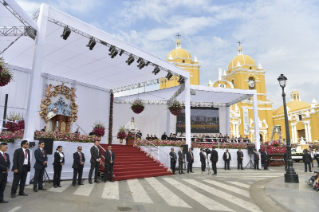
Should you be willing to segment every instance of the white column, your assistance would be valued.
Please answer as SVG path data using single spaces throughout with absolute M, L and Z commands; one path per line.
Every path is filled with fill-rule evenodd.
M 190 104 L 190 81 L 189 79 L 185 79 L 185 123 L 186 139 L 186 143 L 190 149 L 191 146 L 191 121 Z
M 291 129 L 292 139 L 292 143 L 295 143 L 295 139 L 297 138 L 295 138 L 294 127 L 296 125 L 292 124 L 291 125 Z
M 226 135 L 227 133 L 229 137 L 230 135 L 230 108 L 228 107 L 226 107 Z
M 304 122 L 305 130 L 305 136 L 306 136 L 305 140 L 308 141 L 308 137 L 309 139 L 308 134 L 308 123 L 306 122 Z
M 255 147 L 257 150 L 260 157 L 259 149 L 260 149 L 259 126 L 258 109 L 257 96 L 257 92 L 255 92 L 255 94 L 253 96 L 253 107 L 254 121 L 254 125 L 255 141 Z M 261 162 L 259 159 L 259 167 L 261 167 Z
M 238 139 L 239 135 L 239 125 L 240 124 L 236 123 L 236 136 Z
M 311 129 L 310 122 L 308 122 L 308 138 L 309 140 L 307 141 L 311 142 L 312 140 L 311 133 Z
M 297 132 L 296 125 L 294 126 L 294 130 L 296 141 L 296 143 L 298 143 L 298 139 Z
M 170 112 L 168 108 L 167 110 L 167 122 L 166 131 L 166 135 L 169 136 L 170 134 Z
M 41 77 L 42 63 L 44 54 L 45 46 L 45 41 L 47 22 L 49 11 L 48 5 L 42 4 L 41 7 L 37 25 L 38 25 L 38 29 L 35 43 L 35 47 L 33 63 L 31 77 L 31 83 L 29 92 L 28 103 L 25 116 L 25 122 L 24 139 L 29 140 L 27 141 L 33 140 L 34 136 L 34 132 L 38 126 L 38 131 L 40 126 L 36 120 L 40 118 L 39 114 L 41 101 L 40 100 L 42 92 L 42 81 Z

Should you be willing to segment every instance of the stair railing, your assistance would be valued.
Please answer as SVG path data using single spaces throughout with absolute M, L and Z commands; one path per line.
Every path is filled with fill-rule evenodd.
M 159 146 L 154 145 L 154 144 L 145 138 L 141 137 L 142 145 L 143 148 L 154 157 L 166 166 L 170 168 L 170 155 L 165 152 L 159 148 Z

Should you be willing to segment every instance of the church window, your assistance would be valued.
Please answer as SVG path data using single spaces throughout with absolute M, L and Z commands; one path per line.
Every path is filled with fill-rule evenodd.
M 185 63 L 185 60 L 181 61 L 184 63 Z
M 232 80 L 232 83 L 235 88 L 235 82 L 236 81 Z
M 302 121 L 302 115 L 299 115 L 299 121 Z
M 250 71 L 252 68 L 253 67 L 250 67 Z
M 253 77 L 249 77 L 248 83 L 249 85 L 249 89 L 255 89 L 255 79 Z
M 226 86 L 223 84 L 218 85 L 222 88 L 224 88 Z

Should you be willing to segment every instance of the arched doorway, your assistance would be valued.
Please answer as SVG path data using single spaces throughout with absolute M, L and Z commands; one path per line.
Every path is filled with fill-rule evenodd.
M 260 135 L 260 141 L 262 144 L 263 141 L 263 137 L 261 133 Z

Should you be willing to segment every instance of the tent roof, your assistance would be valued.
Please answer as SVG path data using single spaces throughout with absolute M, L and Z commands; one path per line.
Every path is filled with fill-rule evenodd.
M 126 86 L 151 80 L 155 80 L 166 77 L 168 69 L 176 75 L 181 75 L 186 78 L 190 78 L 188 72 L 150 54 L 105 32 L 79 20 L 50 6 L 43 4 L 41 8 L 48 7 L 48 19 L 45 36 L 44 53 L 42 68 L 42 72 L 52 75 L 75 80 L 103 88 L 110 89 Z M 25 68 L 32 69 L 35 41 L 28 37 L 22 37 L 6 50 L 4 57 L 6 63 Z M 109 55 L 109 49 L 110 45 L 114 45 L 120 50 L 125 51 L 122 56 L 118 55 L 112 59 Z M 140 70 L 137 66 L 137 59 L 140 57 L 151 63 Z M 72 31 L 67 40 L 60 38 L 65 26 L 69 26 Z M 87 46 L 91 37 L 94 37 L 97 42 L 92 51 Z M 131 54 L 135 55 L 135 60 L 130 66 L 125 62 Z M 152 72 L 157 65 L 162 69 L 156 76 Z M 3 45 L 0 46 L 3 50 Z
M 201 86 L 195 85 L 191 85 L 190 87 L 192 95 L 190 95 L 191 105 L 194 106 L 229 106 L 236 103 L 248 98 L 255 94 L 257 94 L 255 90 L 248 90 L 234 89 L 215 87 Z M 166 104 L 175 97 L 177 101 L 184 102 L 185 100 L 185 91 L 183 86 L 178 86 L 170 88 L 163 90 L 159 90 L 126 96 L 116 97 L 114 100 L 115 103 L 131 103 L 138 98 L 142 100 L 146 103 L 153 104 Z

